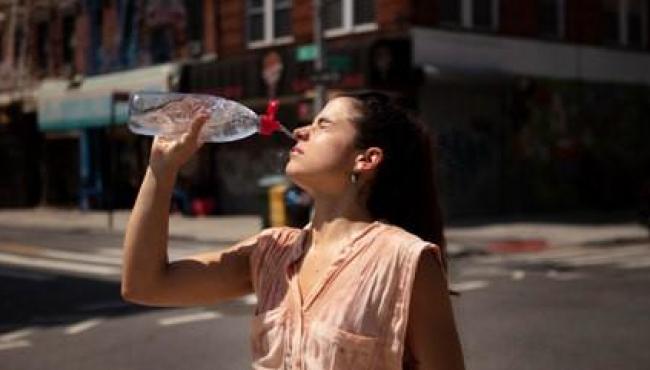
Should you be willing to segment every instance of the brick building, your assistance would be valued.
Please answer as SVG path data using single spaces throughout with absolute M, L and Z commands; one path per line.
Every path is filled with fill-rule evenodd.
M 493 214 L 543 213 L 570 210 L 634 209 L 645 169 L 650 167 L 650 155 L 642 138 L 649 137 L 648 108 L 650 73 L 648 2 L 641 0 L 586 1 L 582 0 L 341 0 L 329 2 L 324 12 L 328 68 L 341 74 L 340 80 L 330 85 L 330 92 L 371 88 L 389 92 L 417 111 L 439 134 L 443 190 L 448 214 L 453 217 Z M 312 38 L 312 1 L 257 0 L 248 2 L 205 1 L 203 49 L 215 60 L 188 62 L 181 85 L 182 90 L 227 96 L 260 110 L 271 95 L 282 101 L 282 119 L 290 125 L 300 125 L 311 119 L 312 63 L 307 56 Z M 218 173 L 226 209 L 247 208 L 255 187 L 251 179 L 262 175 L 269 166 L 260 164 L 258 170 L 240 178 L 233 176 L 246 163 L 262 163 L 269 149 L 253 138 L 254 145 L 246 142 L 215 148 Z M 280 79 L 268 82 L 264 77 L 269 61 L 282 71 Z
M 331 0 L 323 11 L 328 68 L 341 77 L 328 87 L 331 92 L 373 88 L 389 92 L 410 107 L 437 131 L 441 150 L 442 185 L 447 212 L 452 216 L 633 208 L 650 164 L 650 154 L 643 139 L 649 137 L 650 15 L 648 0 Z M 136 89 L 138 85 L 125 86 L 125 80 L 155 80 L 160 89 L 213 94 L 233 98 L 261 112 L 269 96 L 281 100 L 281 118 L 290 128 L 306 123 L 312 116 L 312 2 L 308 0 L 98 1 L 59 1 L 30 29 L 32 72 L 37 80 L 55 77 L 64 88 L 45 82 L 52 103 L 102 93 L 105 99 L 110 89 Z M 206 146 L 188 167 L 184 180 L 192 196 L 216 198 L 219 213 L 259 212 L 262 193 L 256 182 L 261 176 L 281 172 L 275 155 L 288 145 L 282 138 L 264 139 L 253 137 L 236 143 Z M 92 119 L 98 127 L 91 127 L 79 116 L 57 116 L 39 102 L 39 124 L 45 136 L 45 151 L 50 143 L 67 141 L 69 163 L 79 162 L 64 178 L 77 178 L 82 185 L 72 182 L 62 188 L 87 188 L 100 193 L 106 182 L 106 161 L 82 155 L 88 151 L 105 158 L 107 142 L 119 145 L 118 174 L 122 174 L 120 194 L 133 194 L 139 181 L 128 173 L 141 174 L 146 158 L 147 139 L 135 138 L 122 127 L 107 130 L 107 110 Z M 8 50 L 6 21 L 2 25 L 4 51 Z M 85 76 L 76 92 L 69 92 L 81 76 Z M 119 114 L 114 123 L 119 125 L 125 118 Z

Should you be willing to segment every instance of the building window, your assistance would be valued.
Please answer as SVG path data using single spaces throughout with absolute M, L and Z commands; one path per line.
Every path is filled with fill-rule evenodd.
M 326 36 L 334 36 L 354 32 L 359 32 L 375 30 L 377 28 L 376 21 L 376 0 L 325 0 L 323 3 L 323 21 Z
M 647 45 L 648 25 L 648 0 L 627 0 L 626 29 L 626 43 L 624 44 L 634 47 L 644 47 Z
M 284 37 L 291 36 L 291 0 L 275 0 L 273 10 L 274 14 L 273 21 L 274 28 L 273 35 L 276 38 L 280 38 Z
M 286 42 L 290 42 L 292 38 L 291 16 L 292 4 L 292 0 L 247 0 L 247 24 L 248 28 L 247 35 L 248 41 L 250 46 L 260 46 Z
M 46 22 L 39 22 L 36 27 L 37 35 L 36 60 L 37 65 L 40 70 L 45 72 L 48 66 L 48 62 L 49 30 L 49 24 Z
M 439 0 L 440 23 L 444 25 L 459 26 L 462 24 L 462 0 Z
M 356 25 L 360 25 L 367 24 L 375 22 L 375 0 L 356 0 L 354 2 L 353 17 L 354 15 L 353 23 Z
M 494 30 L 498 29 L 499 17 L 499 0 L 439 0 L 440 25 L 444 26 L 459 27 L 471 29 Z
M 185 0 L 184 5 L 186 10 L 187 18 L 185 25 L 186 27 L 186 33 L 189 40 L 189 52 L 191 57 L 199 57 L 202 53 L 203 29 L 204 26 L 203 21 L 203 2 L 194 0 Z
M 557 38 L 563 38 L 565 31 L 565 0 L 539 0 L 538 5 L 538 11 L 539 33 L 542 37 Z
M 620 0 L 603 0 L 602 7 L 603 33 L 603 41 L 607 44 L 618 44 L 621 39 L 619 23 L 620 23 L 619 15 L 620 7 Z
M 618 45 L 636 47 L 643 47 L 647 45 L 648 23 L 648 0 L 602 0 L 603 38 L 604 44 Z
M 64 65 L 72 65 L 74 56 L 74 44 L 75 22 L 75 15 L 67 15 L 63 17 L 63 34 L 62 57 Z

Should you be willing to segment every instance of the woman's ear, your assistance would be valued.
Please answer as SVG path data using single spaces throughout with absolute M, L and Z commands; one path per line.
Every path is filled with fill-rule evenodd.
M 355 166 L 355 170 L 363 170 L 367 171 L 376 169 L 383 160 L 383 150 L 378 147 L 372 147 L 365 149 L 365 151 L 357 156 L 357 162 Z

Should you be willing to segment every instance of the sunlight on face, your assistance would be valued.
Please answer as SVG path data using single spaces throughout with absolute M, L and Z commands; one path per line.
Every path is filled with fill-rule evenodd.
M 297 146 L 302 152 L 292 152 L 285 169 L 287 176 L 294 182 L 309 192 L 316 191 L 331 193 L 339 192 L 347 183 L 349 174 L 353 167 L 355 156 L 358 152 L 354 148 L 354 142 L 356 130 L 353 120 L 358 113 L 354 100 L 346 97 L 331 99 L 310 125 L 304 126 L 296 130 Z

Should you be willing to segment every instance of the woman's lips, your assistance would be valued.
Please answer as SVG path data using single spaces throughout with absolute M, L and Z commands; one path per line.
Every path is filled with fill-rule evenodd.
M 296 146 L 291 149 L 291 153 L 303 154 L 304 153 L 302 149 Z

